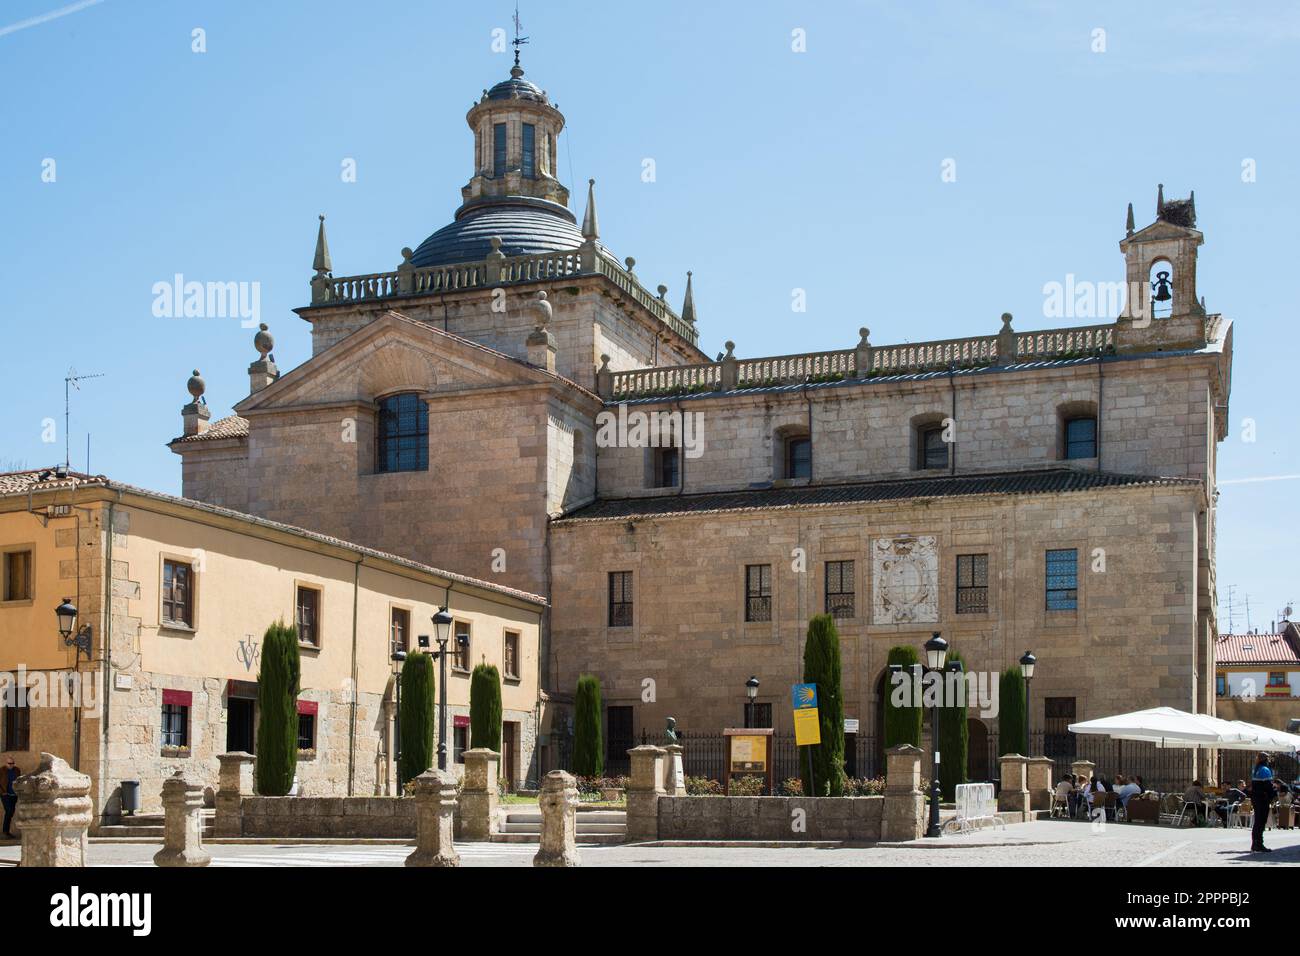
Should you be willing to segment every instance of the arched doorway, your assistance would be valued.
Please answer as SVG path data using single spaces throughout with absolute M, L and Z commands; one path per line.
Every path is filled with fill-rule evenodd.
M 968 733 L 967 780 L 974 782 L 985 782 L 992 780 L 988 729 L 985 723 L 977 718 L 967 718 Z

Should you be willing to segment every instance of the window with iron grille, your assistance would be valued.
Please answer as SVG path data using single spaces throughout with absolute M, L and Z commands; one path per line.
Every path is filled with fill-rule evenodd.
M 1055 758 L 1069 758 L 1075 755 L 1075 735 L 1068 730 L 1068 725 L 1076 720 L 1076 697 L 1045 697 L 1044 702 L 1044 737 L 1044 745 L 1045 755 Z
M 390 634 L 390 653 L 394 653 L 399 650 L 404 651 L 408 650 L 410 614 L 408 610 L 394 607 L 391 611 Z
M 465 671 L 470 671 L 471 649 L 471 626 L 468 622 L 456 621 L 454 625 L 454 642 L 455 648 L 453 658 L 453 667 L 458 670 Z
M 748 565 L 745 570 L 746 595 L 745 618 L 746 622 L 766 622 L 771 620 L 772 608 L 771 585 L 771 565 Z
M 297 749 L 302 750 L 315 750 L 316 715 L 309 713 L 298 713 L 298 734 Z
M 674 447 L 658 448 L 654 452 L 654 486 L 660 488 L 678 487 L 680 476 L 680 460 L 679 449 Z
M 320 646 L 319 614 L 320 592 L 314 588 L 299 586 L 296 593 L 296 622 L 299 642 L 316 647 Z
M 507 149 L 506 124 L 498 123 L 493 126 L 493 144 L 494 148 L 493 159 L 493 176 L 498 178 L 504 176 L 506 171 Z
M 410 471 L 425 471 L 428 467 L 428 405 L 415 393 L 409 392 L 386 397 L 380 400 L 376 436 L 376 471 L 382 473 Z
M 21 706 L 7 706 L 3 708 L 3 740 L 0 749 L 7 751 L 25 751 L 30 749 L 30 706 L 25 704 Z
M 611 766 L 625 765 L 629 759 L 627 751 L 635 745 L 633 725 L 633 706 L 609 705 L 607 709 L 606 720 L 607 742 L 606 765 Z
M 811 440 L 806 437 L 789 438 L 786 443 L 786 470 L 785 477 L 791 479 L 810 478 L 812 457 Z
M 608 623 L 609 627 L 631 627 L 633 622 L 633 583 L 631 571 L 609 572 L 608 580 L 609 588 L 609 602 Z
M 852 618 L 855 614 L 855 597 L 854 560 L 826 561 L 825 566 L 825 612 L 836 618 Z
M 948 444 L 944 439 L 944 428 L 942 424 L 924 426 L 919 431 L 918 452 L 919 450 L 917 468 L 922 469 L 948 468 L 948 457 L 949 453 Z
M 957 555 L 957 568 L 956 613 L 982 613 L 988 611 L 988 554 L 983 554 Z
M 505 677 L 517 678 L 519 674 L 518 656 L 519 652 L 519 635 L 514 632 L 505 632 L 504 637 L 503 670 Z
M 1046 551 L 1046 609 L 1051 610 L 1077 610 L 1077 549 L 1058 549 Z
M 531 178 L 535 177 L 535 128 L 533 124 L 523 123 L 522 128 L 522 173 L 524 177 Z
M 176 624 L 188 627 L 193 627 L 192 600 L 192 583 L 193 573 L 191 565 L 165 559 L 163 567 L 162 598 L 162 615 L 164 624 Z
M 1065 424 L 1065 458 L 1070 459 L 1093 458 L 1097 456 L 1096 438 L 1096 419 L 1092 417 L 1078 417 L 1067 420 Z
M 169 703 L 163 703 L 162 708 L 161 722 L 162 736 L 162 746 L 167 747 L 187 747 L 189 743 L 188 731 L 189 707 L 181 704 Z
M 32 552 L 28 550 L 6 552 L 3 556 L 3 600 L 8 601 L 30 600 L 32 596 L 31 569 L 32 563 Z
M 755 702 L 745 704 L 745 709 L 741 719 L 749 722 L 744 725 L 749 728 L 772 728 L 772 704 L 768 702 Z

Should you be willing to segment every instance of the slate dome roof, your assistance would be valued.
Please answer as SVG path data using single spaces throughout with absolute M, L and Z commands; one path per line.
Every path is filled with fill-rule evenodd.
M 564 250 L 576 250 L 585 241 L 573 214 L 566 208 L 550 201 L 527 197 L 508 197 L 488 201 L 478 206 L 462 207 L 454 221 L 438 230 L 423 241 L 412 255 L 411 262 L 416 268 L 483 260 L 491 250 L 491 237 L 501 238 L 501 252 L 508 256 L 531 255 Z

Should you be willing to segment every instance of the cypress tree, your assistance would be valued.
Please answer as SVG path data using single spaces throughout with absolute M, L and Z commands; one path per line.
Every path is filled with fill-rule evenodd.
M 581 675 L 578 681 L 574 705 L 574 723 L 573 772 L 576 776 L 595 778 L 602 777 L 604 772 L 601 720 L 601 689 L 599 679 L 593 675 Z
M 434 750 L 434 700 L 435 682 L 432 656 L 426 653 L 417 651 L 409 654 L 403 664 L 399 679 L 401 683 L 399 789 L 432 766 Z
M 470 747 L 475 748 L 487 748 L 500 754 L 501 750 L 502 722 L 502 696 L 500 675 L 496 666 L 480 662 L 472 672 L 470 690 Z
M 955 789 L 958 784 L 966 782 L 969 742 L 967 719 L 967 708 L 963 691 L 960 705 L 944 696 L 945 705 L 940 713 L 939 748 L 941 757 L 940 768 L 940 780 L 944 799 L 952 801 L 955 797 Z M 964 660 L 958 651 L 949 650 L 948 662 Z M 950 686 L 946 681 L 945 689 Z
M 1000 678 L 999 695 L 999 755 L 1011 753 L 1027 755 L 1027 742 L 1025 738 L 1025 719 L 1026 705 L 1023 675 L 1019 665 L 1014 665 L 1003 672 Z
M 831 614 L 813 616 L 809 624 L 804 654 L 803 682 L 817 684 L 818 705 L 821 743 L 811 748 L 813 773 L 813 780 L 807 780 L 807 754 L 800 762 L 800 772 L 803 777 L 804 793 L 814 796 L 839 796 L 843 794 L 845 741 L 844 734 L 844 712 L 839 635 Z
M 300 681 L 300 655 L 296 628 L 280 622 L 270 625 L 264 636 L 258 679 L 259 720 L 257 737 L 255 773 L 257 792 L 264 796 L 285 796 L 291 790 L 296 770 L 298 735 L 297 699 Z
M 885 684 L 883 745 L 887 749 L 904 743 L 919 747 L 921 742 L 923 713 L 921 707 L 910 705 L 914 699 L 919 703 L 920 689 L 913 696 L 911 680 L 914 666 L 921 663 L 917 649 L 909 645 L 900 645 L 890 649 L 887 656 L 887 664 L 900 664 L 908 681 L 898 689 L 891 683 L 887 671 Z M 898 706 L 895 701 L 896 693 L 907 692 L 901 699 L 907 703 Z

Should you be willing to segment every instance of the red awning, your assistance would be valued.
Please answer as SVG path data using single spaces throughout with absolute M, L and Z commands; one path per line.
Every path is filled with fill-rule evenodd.
M 183 690 L 165 689 L 162 692 L 162 703 L 165 705 L 176 705 L 190 707 L 192 703 L 192 692 Z
M 458 715 L 453 715 L 454 728 L 468 728 L 470 725 L 470 719 L 468 716 Z
M 297 700 L 297 711 L 299 715 L 316 715 L 318 712 L 318 702 L 306 700 Z

